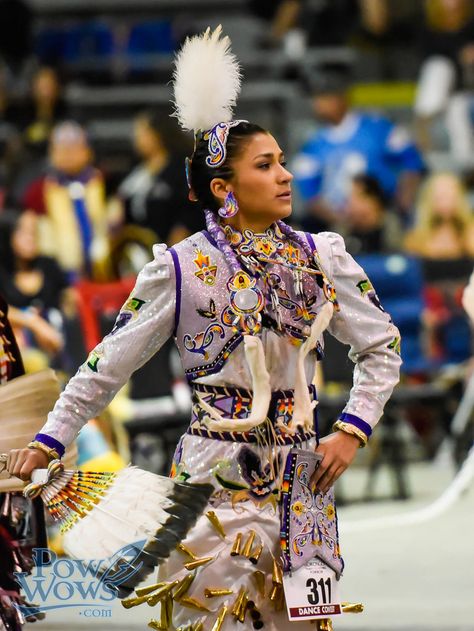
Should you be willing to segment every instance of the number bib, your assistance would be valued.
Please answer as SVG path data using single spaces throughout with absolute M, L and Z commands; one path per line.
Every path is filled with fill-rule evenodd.
M 307 564 L 291 574 L 284 573 L 283 581 L 289 620 L 294 621 L 332 617 L 342 613 L 338 581 L 335 572 L 319 559 L 315 558 L 310 560 Z

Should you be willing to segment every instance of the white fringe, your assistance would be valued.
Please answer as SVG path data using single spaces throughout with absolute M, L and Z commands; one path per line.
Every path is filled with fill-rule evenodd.
M 294 391 L 294 408 L 292 418 L 287 427 L 281 427 L 291 434 L 295 434 L 299 428 L 309 432 L 313 427 L 313 411 L 317 403 L 316 401 L 311 402 L 305 371 L 305 360 L 307 355 L 315 346 L 322 334 L 329 324 L 334 312 L 334 305 L 330 302 L 326 302 L 317 315 L 311 327 L 311 332 L 309 336 L 301 346 L 299 350 Z
M 260 339 L 256 336 L 246 335 L 244 339 L 245 356 L 252 375 L 252 390 L 253 394 L 251 414 L 246 418 L 242 419 L 232 418 L 224 418 L 197 393 L 199 399 L 199 403 L 202 407 L 209 415 L 203 419 L 209 430 L 214 431 L 236 431 L 241 432 L 250 430 L 264 422 L 267 417 L 269 407 L 271 399 L 271 391 L 270 376 L 266 367 L 263 345 Z

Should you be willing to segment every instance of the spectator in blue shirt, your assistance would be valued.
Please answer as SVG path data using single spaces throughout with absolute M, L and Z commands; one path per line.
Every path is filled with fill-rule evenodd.
M 350 106 L 346 87 L 340 77 L 328 75 L 316 86 L 312 86 L 313 106 L 316 117 L 324 123 L 308 140 L 294 160 L 293 171 L 299 192 L 306 205 L 304 224 L 306 229 L 321 229 L 339 224 L 343 220 L 352 181 L 355 176 L 365 174 L 377 179 L 391 204 L 407 217 L 412 208 L 418 184 L 425 169 L 422 157 L 404 128 L 397 126 L 382 116 L 354 111 Z

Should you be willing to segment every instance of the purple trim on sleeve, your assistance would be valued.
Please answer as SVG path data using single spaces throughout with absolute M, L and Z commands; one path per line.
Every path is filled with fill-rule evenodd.
M 174 337 L 176 337 L 177 329 L 179 324 L 181 307 L 181 299 L 182 277 L 181 269 L 178 256 L 175 250 L 172 247 L 168 249 L 172 256 L 173 262 L 175 268 L 176 284 L 176 299 L 175 320 L 175 324 L 173 334 Z
M 48 447 L 56 450 L 61 458 L 64 454 L 65 450 L 65 446 L 60 442 L 54 438 L 46 434 L 39 433 L 35 436 L 34 440 L 40 442 Z
M 312 234 L 308 232 L 305 232 L 306 237 L 309 245 L 313 252 L 317 250 Z
M 201 231 L 204 236 L 211 244 L 212 245 L 217 248 L 218 247 L 216 242 L 210 233 L 206 230 L 203 230 Z
M 370 425 L 366 422 L 357 416 L 349 413 L 342 413 L 339 418 L 342 421 L 353 425 L 365 433 L 368 439 L 372 433 L 372 429 Z

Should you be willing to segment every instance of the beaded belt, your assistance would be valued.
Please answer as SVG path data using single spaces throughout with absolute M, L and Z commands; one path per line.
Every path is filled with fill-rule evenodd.
M 210 386 L 199 384 L 193 384 L 193 406 L 191 423 L 187 431 L 188 434 L 220 440 L 249 443 L 258 443 L 288 445 L 298 444 L 318 435 L 317 415 L 315 407 L 314 414 L 314 427 L 311 432 L 300 430 L 293 434 L 282 432 L 279 425 L 287 425 L 292 418 L 294 403 L 294 390 L 278 390 L 273 392 L 266 421 L 253 429 L 243 432 L 224 431 L 220 432 L 208 430 L 203 420 L 208 414 L 203 410 L 195 393 L 199 392 L 202 398 L 225 418 L 247 418 L 251 412 L 253 395 L 251 391 L 239 388 Z M 316 387 L 312 384 L 309 388 L 311 399 L 316 400 Z

